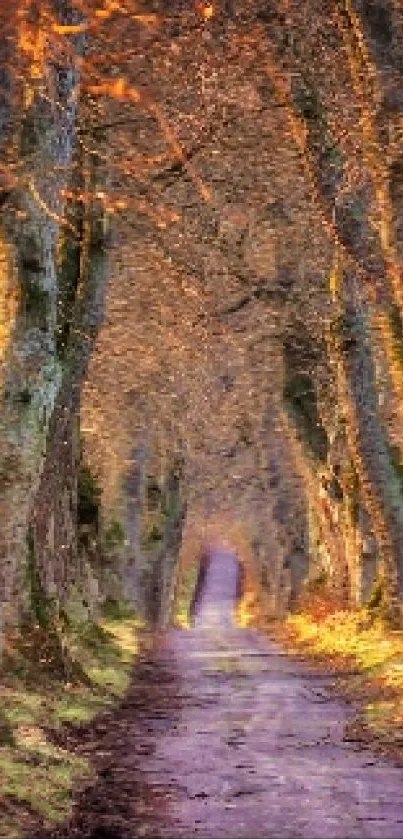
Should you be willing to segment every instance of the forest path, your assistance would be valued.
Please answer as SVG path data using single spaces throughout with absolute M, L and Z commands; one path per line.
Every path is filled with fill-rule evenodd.
M 68 831 L 56 836 L 101 839 L 134 839 L 141 836 L 163 839 L 247 839 L 314 839 L 371 837 L 403 839 L 403 770 L 342 739 L 349 712 L 346 706 L 326 693 L 326 682 L 334 677 L 314 672 L 302 662 L 296 662 L 258 631 L 238 628 L 232 620 L 237 574 L 237 558 L 217 549 L 210 557 L 205 583 L 195 609 L 195 627 L 190 630 L 172 630 L 136 672 L 135 683 L 115 717 L 101 727 L 97 747 L 105 755 L 98 785 L 81 800 Z

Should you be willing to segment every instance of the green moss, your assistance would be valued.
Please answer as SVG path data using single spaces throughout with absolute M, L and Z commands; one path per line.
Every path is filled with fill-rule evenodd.
M 135 618 L 135 614 L 133 608 L 130 603 L 126 603 L 112 598 L 107 598 L 103 606 L 102 612 L 105 619 L 109 621 L 118 621 L 128 619 Z
M 48 314 L 50 306 L 50 297 L 48 291 L 44 289 L 37 278 L 33 278 L 30 273 L 21 285 L 22 289 L 22 295 L 21 300 L 24 313 L 30 325 L 46 330 L 48 321 Z
M 96 478 L 87 464 L 83 461 L 80 465 L 78 477 L 78 494 L 77 505 L 78 525 L 83 525 L 98 526 L 100 502 L 101 503 L 102 490 Z
M 303 438 L 308 444 L 316 458 L 320 461 L 325 462 L 327 457 L 328 443 L 326 431 L 320 420 L 317 404 L 315 388 L 312 377 L 307 374 L 303 373 L 296 373 L 287 379 L 284 389 L 284 399 L 290 410 Z
M 64 644 L 66 651 L 84 677 L 81 681 L 68 682 L 61 672 L 51 673 L 43 659 L 43 649 L 36 649 L 39 635 L 32 633 L 25 638 L 15 636 L 7 641 L 1 682 L 2 712 L 0 719 L 0 770 L 1 783 L 0 800 L 0 835 L 6 839 L 21 836 L 21 816 L 26 806 L 31 816 L 36 814 L 50 824 L 63 820 L 71 811 L 73 788 L 87 783 L 94 776 L 88 762 L 78 757 L 72 749 L 56 747 L 52 741 L 51 731 L 66 723 L 87 723 L 100 711 L 115 702 L 126 691 L 137 648 L 136 621 L 127 618 L 119 620 L 69 626 L 59 644 Z M 24 677 L 34 657 L 38 660 L 34 682 Z M 25 670 L 21 665 L 21 656 L 26 658 Z
M 403 329 L 401 317 L 399 309 L 396 304 L 391 304 L 388 316 L 394 340 L 394 349 L 397 357 L 402 365 L 403 367 Z
M 395 473 L 398 480 L 400 489 L 403 495 L 403 464 L 401 461 L 401 451 L 399 446 L 395 445 L 389 445 L 389 451 L 391 462 L 394 468 Z
M 165 498 L 162 512 L 168 522 L 175 521 L 180 515 L 182 508 L 182 500 L 179 493 L 172 492 L 167 494 Z
M 323 123 L 323 110 L 318 93 L 312 88 L 306 87 L 297 89 L 294 95 L 294 102 L 299 113 L 305 120 L 322 125 Z
M 360 504 L 360 486 L 358 474 L 352 462 L 350 462 L 345 474 L 345 481 L 347 496 L 346 498 L 350 515 L 354 524 L 357 525 L 359 520 Z
M 43 705 L 43 695 L 31 689 L 22 683 L 18 682 L 18 689 L 17 691 L 12 687 L 4 689 L 2 699 L 3 712 L 5 721 L 11 730 L 15 729 L 21 726 L 39 723 L 42 717 Z
M 106 530 L 104 538 L 105 540 L 105 545 L 107 550 L 112 550 L 123 546 L 126 536 L 125 530 L 123 524 L 119 520 L 113 519 Z
M 144 543 L 146 547 L 152 547 L 161 542 L 163 538 L 163 533 L 161 527 L 156 524 L 153 524 L 150 530 L 146 534 L 144 539 Z
M 378 579 L 374 583 L 366 604 L 367 609 L 371 611 L 379 609 L 382 605 L 384 601 L 385 595 L 385 587 L 383 579 Z
M 181 576 L 175 602 L 174 617 L 174 621 L 181 625 L 187 626 L 190 622 L 190 614 L 192 601 L 199 573 L 199 564 L 195 561 Z
M 52 746 L 46 741 L 43 745 L 39 736 L 36 743 L 33 736 L 33 744 L 24 748 L 24 737 L 18 751 L 18 757 L 14 748 L 3 748 L 0 754 L 0 774 L 2 778 L 2 795 L 27 804 L 40 815 L 51 821 L 59 821 L 69 814 L 71 807 L 71 790 L 74 782 L 90 778 L 92 774 L 88 763 L 65 751 Z M 38 789 L 42 791 L 38 796 Z
M 59 700 L 57 707 L 57 718 L 60 723 L 73 723 L 73 724 L 89 722 L 99 712 L 105 707 L 105 697 L 89 692 L 84 695 L 82 690 L 72 690 Z
M 14 741 L 13 733 L 12 728 L 7 718 L 2 710 L 0 713 L 0 749 L 4 746 L 9 746 L 13 745 Z
M 34 622 L 42 628 L 46 628 L 50 626 L 53 614 L 53 606 L 50 600 L 46 595 L 41 582 L 36 560 L 33 534 L 29 532 L 27 540 L 27 574 L 30 593 L 30 605 Z

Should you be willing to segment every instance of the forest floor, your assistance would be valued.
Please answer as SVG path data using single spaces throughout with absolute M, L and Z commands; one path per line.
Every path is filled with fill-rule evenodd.
M 132 615 L 122 613 L 102 620 L 99 625 L 88 621 L 66 628 L 34 625 L 7 637 L 2 659 L 0 678 L 0 839 L 18 839 L 23 835 L 29 837 L 38 831 L 41 836 L 50 824 L 65 820 L 71 811 L 73 790 L 93 783 L 96 778 L 94 765 L 76 748 L 64 742 L 64 732 L 73 727 L 85 727 L 104 710 L 115 706 L 126 691 L 130 682 L 133 661 L 138 651 L 138 626 Z
M 218 552 L 212 558 L 204 592 L 196 608 L 193 628 L 171 630 L 159 638 L 144 635 L 129 689 L 119 704 L 98 715 L 95 721 L 59 729 L 55 743 L 92 765 L 95 777 L 77 797 L 72 815 L 56 829 L 29 834 L 30 839 L 152 839 L 244 839 L 253 835 L 257 839 L 305 839 L 363 837 L 403 839 L 403 766 L 374 752 L 358 736 L 348 734 L 356 718 L 356 705 L 341 700 L 333 692 L 338 679 L 337 668 L 324 668 L 320 662 L 303 655 L 291 654 L 260 630 L 235 626 L 232 619 L 236 561 Z M 343 679 L 356 679 L 359 669 L 356 658 L 348 676 L 345 659 Z
M 331 690 L 355 706 L 355 714 L 348 727 L 348 735 L 354 740 L 370 745 L 377 753 L 385 755 L 403 765 L 403 631 L 389 628 L 378 610 L 365 608 L 358 610 L 349 610 L 338 608 L 325 596 L 319 593 L 307 599 L 300 610 L 272 628 L 272 634 L 288 653 L 301 655 L 323 671 L 334 674 Z

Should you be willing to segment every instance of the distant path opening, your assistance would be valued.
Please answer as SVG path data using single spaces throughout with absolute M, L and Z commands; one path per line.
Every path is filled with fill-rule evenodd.
M 243 592 L 244 580 L 244 574 L 242 565 L 235 553 L 223 548 L 213 548 L 203 555 L 200 564 L 198 578 L 191 606 L 191 617 L 195 626 L 202 628 L 233 625 L 234 620 L 235 607 Z

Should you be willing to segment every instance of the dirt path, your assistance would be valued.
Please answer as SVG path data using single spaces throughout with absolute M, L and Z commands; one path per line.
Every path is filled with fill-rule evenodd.
M 131 692 L 115 717 L 105 722 L 97 742 L 88 746 L 98 755 L 103 750 L 104 769 L 100 768 L 100 783 L 79 802 L 74 820 L 57 836 L 99 839 L 132 839 L 151 836 L 163 839 L 247 839 L 308 839 L 370 837 L 403 839 L 403 771 L 342 740 L 349 709 L 326 694 L 326 681 L 333 677 L 314 674 L 256 631 L 238 629 L 231 620 L 238 568 L 235 558 L 219 550 L 212 555 L 204 589 L 195 610 L 195 626 L 191 631 L 175 630 L 169 633 L 153 658 L 142 663 Z

